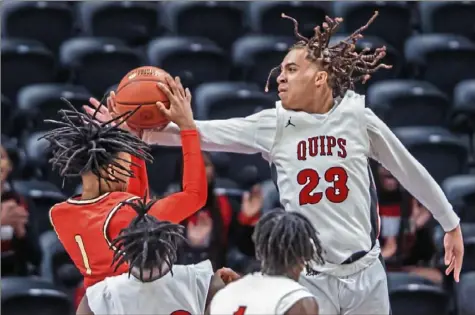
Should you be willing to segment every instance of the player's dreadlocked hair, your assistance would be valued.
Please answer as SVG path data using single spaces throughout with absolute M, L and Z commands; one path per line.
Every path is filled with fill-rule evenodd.
M 367 23 L 358 29 L 349 36 L 335 45 L 329 46 L 331 36 L 335 33 L 339 26 L 343 22 L 343 18 L 338 17 L 333 19 L 327 16 L 322 26 L 323 32 L 319 25 L 314 29 L 315 34 L 312 38 L 307 38 L 300 34 L 298 30 L 298 22 L 293 18 L 282 13 L 282 18 L 290 19 L 294 25 L 294 33 L 299 40 L 291 49 L 300 48 L 305 48 L 308 52 L 307 58 L 318 63 L 323 69 L 329 73 L 329 83 L 333 90 L 333 97 L 343 97 L 348 89 L 354 89 L 354 84 L 360 81 L 364 84 L 371 76 L 371 74 L 382 68 L 389 69 L 393 67 L 385 64 L 378 64 L 382 58 L 386 55 L 386 47 L 384 46 L 376 49 L 372 54 L 369 48 L 365 48 L 359 53 L 355 52 L 356 42 L 363 37 L 362 32 L 368 28 L 378 15 L 377 10 Z M 272 69 L 267 80 L 266 91 L 268 91 L 269 82 L 272 72 L 278 69 L 279 67 Z
M 112 264 L 115 265 L 115 271 L 124 263 L 129 263 L 129 277 L 133 268 L 138 268 L 140 272 L 140 280 L 144 282 L 154 280 L 150 279 L 144 280 L 143 276 L 144 270 L 149 270 L 150 273 L 148 278 L 152 278 L 152 269 L 156 268 L 159 272 L 158 278 L 165 274 L 163 268 L 165 263 L 169 270 L 173 276 L 172 267 L 177 259 L 177 249 L 181 242 L 186 240 L 183 234 L 184 230 L 183 226 L 166 221 L 160 221 L 154 217 L 146 214 L 157 200 L 152 200 L 147 203 L 145 197 L 143 200 L 137 199 L 123 202 L 122 204 L 131 206 L 137 212 L 138 216 L 132 220 L 128 227 L 122 230 L 117 238 L 112 241 L 111 247 L 115 252 Z
M 312 261 L 318 264 L 323 264 L 322 250 L 320 242 L 316 231 L 307 218 L 300 214 L 295 212 L 288 212 L 281 209 L 276 209 L 264 215 L 257 224 L 253 235 L 253 239 L 256 249 L 256 258 L 261 261 L 262 272 L 271 275 L 283 275 L 296 266 L 302 264 L 306 264 Z
M 123 152 L 151 162 L 153 158 L 149 152 L 150 148 L 146 143 L 129 132 L 123 130 L 119 127 L 140 108 L 138 107 L 133 111 L 127 112 L 107 121 L 102 123 L 95 119 L 102 104 L 97 107 L 93 115 L 80 112 L 67 99 L 61 98 L 70 109 L 59 109 L 60 121 L 51 120 L 44 121 L 60 126 L 48 132 L 42 138 L 48 140 L 54 156 L 50 160 L 54 169 L 59 169 L 60 175 L 64 177 L 78 177 L 87 172 L 91 172 L 102 179 L 101 171 L 112 176 L 114 172 L 131 177 L 134 176 L 132 171 L 122 166 L 118 161 L 118 153 Z M 108 181 L 114 182 L 123 181 L 115 176 L 104 178 Z M 109 166 L 115 168 L 113 170 Z

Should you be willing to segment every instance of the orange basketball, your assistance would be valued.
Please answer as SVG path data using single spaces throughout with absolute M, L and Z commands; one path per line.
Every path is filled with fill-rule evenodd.
M 161 102 L 169 109 L 170 104 L 168 98 L 157 86 L 157 82 L 162 82 L 166 84 L 165 77 L 170 74 L 159 68 L 150 66 L 143 66 L 135 69 L 126 74 L 119 84 L 116 93 L 116 109 L 119 114 L 135 110 L 138 106 L 142 106 L 136 113 L 127 120 L 127 124 L 132 128 L 147 129 L 161 127 L 169 123 L 169 121 L 160 111 L 156 105 L 157 100 Z

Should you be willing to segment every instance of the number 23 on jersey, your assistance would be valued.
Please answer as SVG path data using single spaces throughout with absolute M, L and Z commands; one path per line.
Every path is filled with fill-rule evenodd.
M 326 199 L 333 203 L 341 203 L 347 199 L 349 191 L 347 184 L 348 179 L 348 175 L 345 169 L 341 167 L 331 167 L 324 172 L 324 180 L 329 183 L 333 184 L 322 192 L 314 192 L 318 185 L 321 179 L 320 175 L 315 169 L 304 169 L 299 172 L 297 176 L 297 180 L 298 184 L 303 186 L 299 194 L 299 205 L 315 204 L 319 203 L 323 198 L 324 193 L 326 198 Z

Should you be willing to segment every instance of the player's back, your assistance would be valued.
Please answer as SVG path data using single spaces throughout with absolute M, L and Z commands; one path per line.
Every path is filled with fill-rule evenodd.
M 94 314 L 171 314 L 175 315 L 196 314 L 204 314 L 207 296 L 213 272 L 211 262 L 208 260 L 195 265 L 173 265 L 173 276 L 170 272 L 161 278 L 150 282 L 142 282 L 133 276 L 129 277 L 128 273 L 106 279 L 89 288 L 87 295 L 89 305 Z
M 297 282 L 289 278 L 282 276 L 269 276 L 258 273 L 254 273 L 245 276 L 241 279 L 229 284 L 224 288 L 216 293 L 210 305 L 210 315 L 244 315 L 248 314 L 257 315 L 283 314 L 300 299 L 313 296 L 308 290 Z
M 61 242 L 76 266 L 85 278 L 85 286 L 87 287 L 109 276 L 120 274 L 127 270 L 127 266 L 122 266 L 114 273 L 111 264 L 114 252 L 110 249 L 111 239 L 106 232 L 107 228 L 107 224 L 115 213 L 119 210 L 122 201 L 128 200 L 134 198 L 139 198 L 125 192 L 108 193 L 91 200 L 82 200 L 71 198 L 66 201 L 53 206 L 50 211 L 50 220 Z

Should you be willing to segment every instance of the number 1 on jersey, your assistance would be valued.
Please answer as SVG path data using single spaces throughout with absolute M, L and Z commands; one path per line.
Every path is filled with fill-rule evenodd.
M 79 235 L 75 235 L 75 240 L 78 245 L 83 261 L 87 276 L 92 274 L 92 270 L 91 270 L 88 257 L 86 253 L 84 244 L 81 236 Z
M 345 169 L 341 167 L 331 167 L 324 173 L 324 180 L 329 183 L 333 183 L 333 185 L 325 190 L 325 196 L 331 203 L 341 203 L 348 197 L 349 189 L 347 185 L 348 175 Z M 316 192 L 312 193 L 315 188 L 316 190 L 321 178 L 317 171 L 312 169 L 304 169 L 299 172 L 297 176 L 297 183 L 304 186 L 299 193 L 299 204 L 302 205 L 319 203 L 323 197 L 323 192 Z
M 233 315 L 245 315 L 245 312 L 247 308 L 246 306 L 240 306 L 237 311 L 234 312 Z

